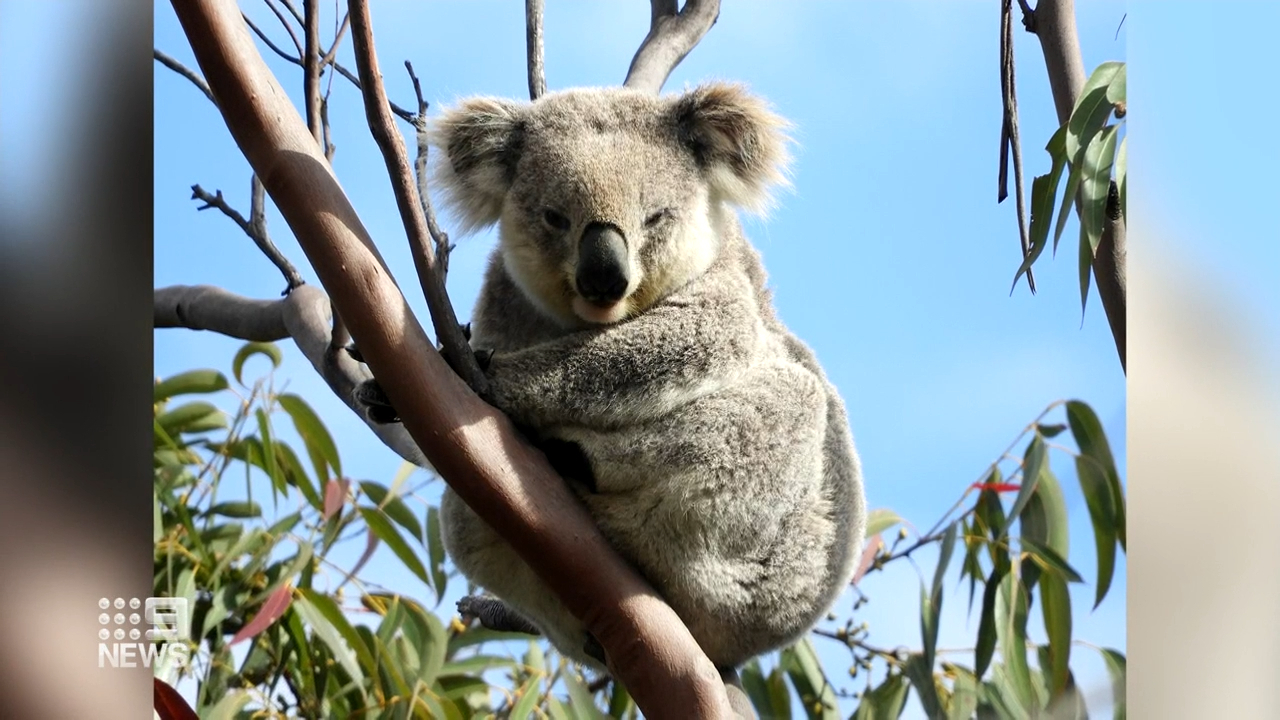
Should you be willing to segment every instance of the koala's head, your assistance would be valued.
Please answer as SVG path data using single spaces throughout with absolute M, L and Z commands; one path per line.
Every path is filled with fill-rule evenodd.
M 621 88 L 573 90 L 546 95 L 531 104 L 491 98 L 470 98 L 442 115 L 433 128 L 431 140 L 444 154 L 437 167 L 437 181 L 467 231 L 499 222 L 504 265 L 522 291 L 541 310 L 565 325 L 614 323 L 640 313 L 708 268 L 717 255 L 725 203 L 759 211 L 766 207 L 770 186 L 785 182 L 786 122 L 769 111 L 763 102 L 733 84 L 707 84 L 677 96 L 662 97 Z

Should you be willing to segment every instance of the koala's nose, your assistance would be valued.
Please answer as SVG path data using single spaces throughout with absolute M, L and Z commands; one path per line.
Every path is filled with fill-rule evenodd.
M 614 304 L 624 296 L 629 282 L 629 273 L 627 249 L 624 237 L 616 227 L 601 223 L 592 223 L 585 228 L 580 243 L 575 281 L 579 294 L 592 304 L 607 306 Z

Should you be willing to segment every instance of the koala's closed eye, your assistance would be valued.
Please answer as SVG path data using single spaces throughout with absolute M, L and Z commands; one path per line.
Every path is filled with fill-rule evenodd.
M 554 210 L 548 209 L 543 211 L 543 221 L 550 227 L 559 231 L 566 231 L 570 228 L 571 224 L 570 220 L 564 215 Z
M 666 220 L 672 217 L 672 212 L 669 208 L 665 208 L 655 212 L 646 217 L 644 224 L 646 229 L 651 229 L 656 227 Z

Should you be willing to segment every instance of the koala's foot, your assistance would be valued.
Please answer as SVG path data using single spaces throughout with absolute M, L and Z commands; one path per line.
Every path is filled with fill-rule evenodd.
M 399 423 L 400 418 L 385 393 L 376 379 L 370 379 L 360 384 L 355 391 L 355 399 L 365 410 L 371 420 L 376 423 L 383 424 Z
M 496 631 L 523 633 L 533 635 L 541 635 L 541 631 L 528 620 L 497 598 L 482 596 L 465 596 L 457 602 L 457 610 L 464 619 L 477 618 L 483 627 Z

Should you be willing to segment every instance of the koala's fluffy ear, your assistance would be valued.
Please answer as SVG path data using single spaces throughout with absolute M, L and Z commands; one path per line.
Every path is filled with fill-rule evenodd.
M 771 186 L 787 186 L 787 166 L 790 159 L 787 149 L 790 139 L 785 132 L 791 124 L 772 112 L 762 100 L 750 94 L 740 84 L 710 83 L 691 90 L 675 99 L 673 111 L 680 138 L 692 152 L 705 173 L 714 197 L 756 212 L 762 212 L 769 207 Z
M 443 191 L 446 202 L 457 214 L 461 223 L 460 231 L 467 232 L 493 224 L 499 219 L 504 198 L 512 183 L 516 164 L 522 147 L 525 105 L 502 99 L 481 97 L 468 99 L 444 112 L 430 127 L 429 136 L 430 143 L 442 151 L 443 157 L 438 156 L 435 169 L 436 185 Z

